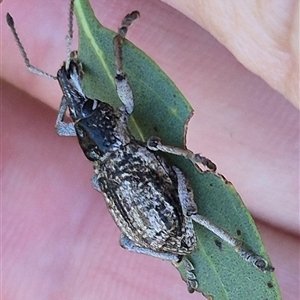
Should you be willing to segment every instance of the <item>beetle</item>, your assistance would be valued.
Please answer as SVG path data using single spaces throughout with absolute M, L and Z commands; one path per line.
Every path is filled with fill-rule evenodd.
M 129 26 L 140 16 L 136 10 L 125 16 L 113 41 L 116 70 L 115 82 L 117 93 L 122 105 L 116 109 L 104 101 L 87 97 L 83 90 L 81 83 L 84 73 L 84 68 L 78 58 L 77 52 L 70 50 L 72 38 L 72 22 L 74 0 L 70 2 L 70 19 L 68 41 L 68 55 L 66 60 L 58 71 L 57 76 L 53 76 L 32 66 L 29 61 L 15 29 L 13 18 L 7 13 L 7 22 L 12 30 L 28 69 L 34 73 L 58 80 L 63 94 L 56 122 L 56 131 L 61 136 L 76 136 L 80 146 L 87 159 L 92 162 L 95 175 L 92 178 L 92 184 L 95 189 L 104 194 L 108 209 L 121 232 L 120 245 L 127 250 L 160 258 L 171 262 L 175 265 L 183 263 L 186 270 L 186 281 L 189 292 L 193 292 L 198 288 L 198 283 L 193 271 L 193 266 L 186 256 L 195 251 L 197 239 L 194 228 L 193 222 L 197 222 L 234 247 L 237 253 L 244 259 L 263 271 L 272 271 L 273 269 L 263 258 L 246 250 L 243 246 L 242 242 L 235 238 L 200 214 L 193 198 L 193 192 L 185 175 L 179 167 L 170 165 L 161 153 L 170 153 L 184 157 L 196 164 L 201 164 L 211 172 L 216 172 L 216 165 L 209 159 L 187 149 L 183 149 L 168 145 L 164 145 L 159 137 L 150 137 L 147 142 L 138 141 L 131 133 L 128 127 L 128 121 L 134 109 L 134 98 L 126 75 L 123 69 L 122 47 Z M 68 110 L 72 121 L 68 123 L 63 120 Z

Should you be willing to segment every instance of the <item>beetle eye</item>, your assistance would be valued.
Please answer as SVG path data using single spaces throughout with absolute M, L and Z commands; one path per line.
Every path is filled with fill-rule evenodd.
M 96 110 L 98 106 L 98 102 L 97 100 L 87 99 L 87 100 L 84 104 L 82 108 L 82 116 L 85 117 L 89 116 L 90 115 Z

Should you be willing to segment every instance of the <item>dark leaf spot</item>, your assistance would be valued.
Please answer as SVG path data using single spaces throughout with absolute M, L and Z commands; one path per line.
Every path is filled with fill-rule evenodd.
M 217 247 L 218 247 L 221 252 L 222 249 L 222 244 L 219 240 L 215 240 L 215 243 Z

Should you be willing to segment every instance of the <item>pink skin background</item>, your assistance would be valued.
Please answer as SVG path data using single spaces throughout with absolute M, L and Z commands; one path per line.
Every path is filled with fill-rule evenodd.
M 67 26 L 68 1 L 4 1 L 1 5 L 2 41 L 1 73 L 2 131 L 1 143 L 2 161 L 2 300 L 41 299 L 205 299 L 201 294 L 188 295 L 185 285 L 172 265 L 157 259 L 128 252 L 118 246 L 119 233 L 106 208 L 102 195 L 91 188 L 92 167 L 82 154 L 75 138 L 61 138 L 56 135 L 54 125 L 61 96 L 61 92 L 57 82 L 28 73 L 5 20 L 5 14 L 9 11 L 14 18 L 19 34 L 33 64 L 39 68 L 55 75 L 66 56 L 65 41 Z M 284 300 L 299 300 L 299 111 L 279 93 L 237 61 L 235 57 L 208 32 L 179 12 L 159 0 L 147 0 L 117 1 L 99 0 L 91 1 L 97 16 L 106 27 L 116 30 L 125 14 L 133 10 L 139 10 L 142 16 L 130 29 L 128 38 L 153 58 L 172 79 L 190 102 L 195 111 L 188 130 L 187 146 L 195 152 L 200 152 L 217 163 L 219 172 L 225 175 L 235 186 L 254 217 L 274 266 Z M 219 40 L 228 42 L 227 46 L 253 71 L 259 73 L 262 65 L 247 61 L 247 53 L 251 53 L 251 42 L 237 49 L 230 45 L 230 36 L 220 36 L 217 26 L 210 28 L 210 23 L 199 19 L 199 23 L 215 34 Z M 194 12 L 181 1 L 168 1 L 197 21 Z M 263 75 L 271 85 L 274 78 L 274 71 L 268 63 Z M 267 46 L 271 49 L 277 46 L 270 40 Z M 209 12 L 199 12 L 204 19 Z M 296 102 L 293 94 L 289 100 Z M 279 91 L 285 88 L 273 86 Z M 234 26 L 230 34 L 235 35 Z M 277 10 L 282 9 L 278 3 Z

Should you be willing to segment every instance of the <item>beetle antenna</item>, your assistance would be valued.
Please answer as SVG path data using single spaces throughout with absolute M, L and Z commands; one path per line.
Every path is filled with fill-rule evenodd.
M 134 11 L 129 14 L 126 15 L 122 21 L 121 26 L 118 30 L 118 34 L 115 37 L 113 41 L 114 47 L 115 64 L 116 64 L 117 75 L 124 75 L 123 68 L 122 49 L 122 45 L 129 27 L 133 22 L 135 20 L 140 17 L 140 13 L 138 11 Z
M 74 6 L 74 0 L 71 0 L 70 3 L 69 13 L 69 17 L 68 22 L 69 20 L 68 27 L 69 27 L 68 34 L 66 37 L 67 51 L 67 58 L 65 63 L 66 69 L 67 71 L 69 68 L 70 63 L 72 48 L 71 50 L 72 45 L 73 35 L 73 24 Z
M 54 76 L 37 68 L 32 65 L 31 64 L 29 60 L 26 52 L 23 46 L 17 33 L 14 25 L 14 21 L 12 17 L 9 13 L 7 13 L 6 18 L 8 26 L 10 27 L 14 36 L 16 42 L 20 50 L 22 56 L 26 65 L 27 69 L 31 72 L 35 74 L 44 76 L 48 78 L 54 79 L 58 79 Z

